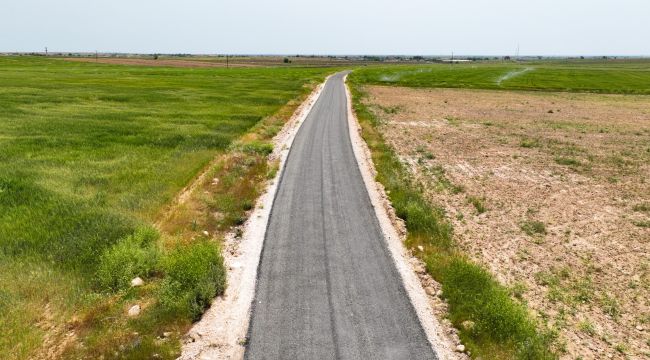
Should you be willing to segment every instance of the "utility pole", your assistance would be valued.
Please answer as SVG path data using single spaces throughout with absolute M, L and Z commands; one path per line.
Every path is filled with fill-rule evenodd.
M 47 58 L 48 54 L 48 49 L 49 48 L 45 47 L 45 55 Z
M 98 61 L 98 52 L 96 49 L 95 54 L 95 59 L 97 63 Z
M 515 59 L 518 60 L 519 60 L 520 45 L 518 44 L 517 43 L 517 47 Z
M 230 55 L 226 54 L 226 67 L 229 68 L 229 56 Z

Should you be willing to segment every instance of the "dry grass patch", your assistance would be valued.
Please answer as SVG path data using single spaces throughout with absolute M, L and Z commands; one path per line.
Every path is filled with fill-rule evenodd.
M 431 203 L 442 205 L 454 227 L 454 239 L 475 260 L 483 264 L 522 301 L 535 311 L 538 317 L 561 334 L 559 345 L 565 358 L 642 357 L 650 354 L 648 339 L 650 324 L 650 238 L 648 206 L 650 199 L 650 99 L 646 96 L 557 93 L 538 93 L 443 89 L 424 90 L 375 86 L 368 86 L 368 102 L 380 119 L 382 134 L 415 176 Z

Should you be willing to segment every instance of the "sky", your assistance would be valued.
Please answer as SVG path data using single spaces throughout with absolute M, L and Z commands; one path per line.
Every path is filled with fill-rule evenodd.
M 514 55 L 519 45 L 520 55 L 650 55 L 650 0 L 443 0 L 266 0 L 28 0 L 0 0 L 0 52 L 23 52 L 42 51 L 47 46 L 51 52 L 95 52 L 230 54 L 368 54 L 447 55 L 453 52 L 458 55 Z

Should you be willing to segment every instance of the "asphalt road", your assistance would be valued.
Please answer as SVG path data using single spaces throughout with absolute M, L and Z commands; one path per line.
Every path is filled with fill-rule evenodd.
M 261 259 L 246 352 L 246 359 L 436 359 L 402 283 L 386 245 L 354 155 L 347 125 L 347 103 L 343 81 L 344 72 L 331 77 L 294 140 L 272 209 Z

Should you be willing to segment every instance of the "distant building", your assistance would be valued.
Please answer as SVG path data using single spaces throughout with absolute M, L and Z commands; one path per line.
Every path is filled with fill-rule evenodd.
M 472 62 L 472 60 L 468 59 L 442 59 L 439 61 L 447 63 L 465 63 Z

